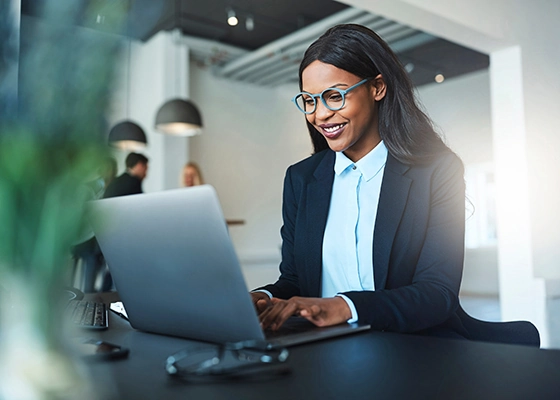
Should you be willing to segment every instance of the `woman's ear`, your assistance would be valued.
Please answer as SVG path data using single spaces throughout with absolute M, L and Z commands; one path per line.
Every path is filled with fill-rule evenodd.
M 372 89 L 372 94 L 375 101 L 379 101 L 385 97 L 386 91 L 386 84 L 381 74 L 380 74 L 373 78 L 371 85 Z

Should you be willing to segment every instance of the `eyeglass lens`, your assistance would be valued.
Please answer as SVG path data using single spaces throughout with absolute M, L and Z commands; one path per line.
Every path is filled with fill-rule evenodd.
M 296 104 L 300 110 L 306 113 L 311 113 L 315 111 L 317 98 L 315 97 L 320 97 L 324 105 L 328 108 L 334 111 L 341 109 L 344 105 L 344 93 L 336 89 L 327 89 L 319 95 L 314 96 L 307 93 L 300 93 L 295 99 Z

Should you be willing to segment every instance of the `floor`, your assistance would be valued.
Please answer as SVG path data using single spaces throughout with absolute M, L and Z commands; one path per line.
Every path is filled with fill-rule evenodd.
M 478 296 L 460 295 L 460 301 L 464 310 L 470 315 L 478 319 L 486 321 L 501 321 L 501 315 L 499 301 L 499 297 L 490 297 Z M 548 332 L 548 344 L 543 344 L 542 348 L 560 349 L 560 298 L 547 299 L 546 310 L 546 323 Z

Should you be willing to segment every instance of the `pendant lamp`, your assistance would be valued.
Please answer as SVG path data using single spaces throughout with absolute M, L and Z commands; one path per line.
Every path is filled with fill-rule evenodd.
M 113 126 L 109 133 L 109 137 L 108 140 L 110 145 L 121 150 L 128 150 L 133 151 L 143 149 L 147 144 L 147 139 L 145 134 L 141 127 L 135 123 L 129 120 L 125 120 Z
M 176 97 L 167 101 L 161 106 L 157 112 L 155 120 L 155 129 L 160 133 L 177 136 L 192 136 L 200 134 L 202 129 L 202 120 L 201 115 L 197 107 L 192 101 Z M 175 0 L 175 13 L 176 37 L 178 41 L 181 37 L 182 33 L 180 26 L 181 6 L 180 0 Z M 180 74 L 178 51 L 175 49 L 175 68 L 174 72 L 175 76 L 175 88 L 180 86 L 179 74 Z
M 145 133 L 139 125 L 129 119 L 130 109 L 130 78 L 131 44 L 131 40 L 129 40 L 129 44 L 127 64 L 127 119 L 118 123 L 112 127 L 109 133 L 108 140 L 109 145 L 121 150 L 133 151 L 137 151 L 147 146 L 147 138 Z
M 192 101 L 177 98 L 168 101 L 161 106 L 156 115 L 155 127 L 159 132 L 172 135 L 183 136 L 193 136 L 201 133 L 202 123 L 202 119 L 199 111 Z

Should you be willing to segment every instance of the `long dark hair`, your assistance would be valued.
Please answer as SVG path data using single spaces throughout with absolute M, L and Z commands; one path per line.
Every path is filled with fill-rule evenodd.
M 379 134 L 390 154 L 398 160 L 406 164 L 419 164 L 427 161 L 437 154 L 450 150 L 435 131 L 430 119 L 417 105 L 412 83 L 406 71 L 392 50 L 375 32 L 363 26 L 354 24 L 341 24 L 329 29 L 306 50 L 299 71 L 299 85 L 302 90 L 302 73 L 307 66 L 318 60 L 349 72 L 361 78 L 373 78 L 381 74 L 387 86 L 385 97 L 379 102 Z M 307 122 L 315 153 L 328 148 L 326 140 L 311 124 Z

